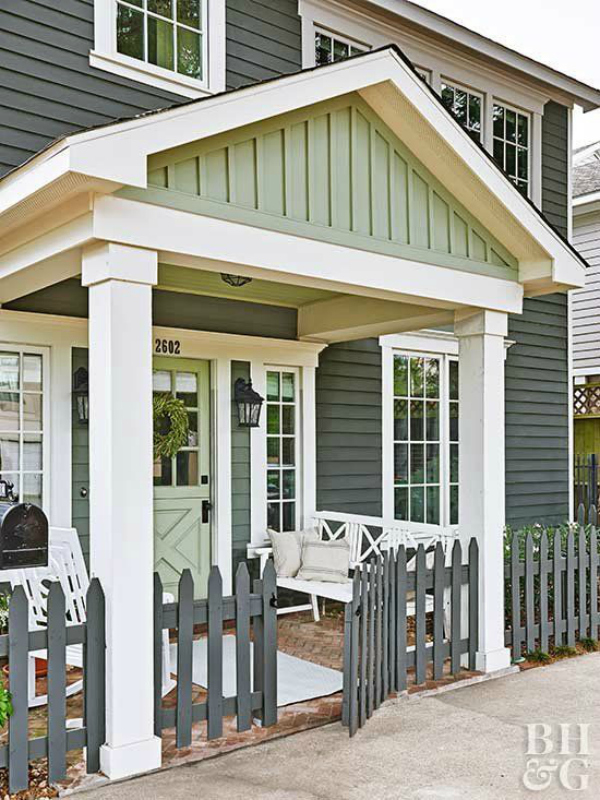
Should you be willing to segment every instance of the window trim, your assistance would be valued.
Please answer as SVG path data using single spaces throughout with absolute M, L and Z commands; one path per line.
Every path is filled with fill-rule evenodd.
M 382 499 L 383 522 L 385 526 L 401 527 L 412 532 L 423 532 L 438 533 L 442 531 L 454 535 L 458 530 L 458 524 L 450 524 L 450 464 L 449 415 L 449 372 L 448 365 L 450 361 L 458 361 L 459 341 L 451 334 L 431 332 L 423 332 L 419 334 L 392 335 L 379 338 L 382 349 L 382 455 L 383 462 Z M 394 355 L 405 355 L 411 357 L 426 357 L 439 359 L 443 364 L 440 377 L 440 402 L 442 406 L 440 417 L 440 515 L 441 521 L 439 525 L 400 520 L 395 518 L 394 488 L 394 359 Z
M 48 347 L 29 345 L 25 343 L 10 343 L 0 342 L 0 352 L 14 352 L 21 357 L 25 354 L 40 355 L 42 359 L 42 465 L 41 473 L 42 477 L 42 507 L 47 516 L 50 517 L 50 455 L 52 422 L 51 417 L 51 396 L 50 351 Z M 22 457 L 22 447 L 20 447 L 20 463 L 19 476 L 22 477 L 23 468 Z M 19 485 L 19 500 L 22 496 L 22 486 Z M 23 435 L 23 430 L 19 428 L 19 435 Z
M 89 62 L 92 67 L 110 72 L 116 75 L 172 93 L 195 99 L 225 90 L 225 3 L 220 0 L 203 0 L 206 16 L 206 25 L 203 34 L 203 47 L 205 76 L 201 81 L 119 53 L 116 44 L 116 16 L 117 0 L 94 0 L 94 20 L 95 36 L 94 49 L 90 51 Z

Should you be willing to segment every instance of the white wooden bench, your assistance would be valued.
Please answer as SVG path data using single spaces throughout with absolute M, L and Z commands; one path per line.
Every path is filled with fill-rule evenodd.
M 441 540 L 447 551 L 447 544 L 456 536 L 445 532 L 426 530 L 415 532 L 400 527 L 384 526 L 380 518 L 327 512 L 318 512 L 306 527 L 315 529 L 322 539 L 333 539 L 346 538 L 350 545 L 350 571 L 356 569 L 360 564 L 391 550 L 395 550 L 402 545 L 408 548 L 416 548 L 422 543 L 426 550 Z M 312 609 L 314 621 L 319 621 L 318 597 L 348 603 L 352 598 L 352 581 L 349 575 L 347 583 L 302 580 L 297 578 L 281 577 L 276 578 L 278 587 L 309 595 L 310 603 L 281 608 L 277 614 L 283 614 Z M 261 559 L 261 574 L 272 553 L 270 543 L 263 546 L 250 548 L 252 554 Z M 415 616 L 415 602 L 408 600 L 407 605 L 407 616 Z M 426 612 L 433 611 L 433 597 L 428 595 L 426 599 Z M 408 562 L 407 569 L 415 569 L 415 558 Z M 428 568 L 433 567 L 433 552 L 428 557 Z

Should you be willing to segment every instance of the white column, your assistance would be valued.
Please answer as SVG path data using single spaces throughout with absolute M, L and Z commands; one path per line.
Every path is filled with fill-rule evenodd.
M 487 673 L 510 666 L 510 652 L 504 645 L 504 589 L 503 532 L 505 521 L 505 499 L 504 338 L 507 333 L 507 315 L 499 311 L 457 312 L 454 331 L 459 340 L 460 369 L 459 374 L 460 497 L 459 528 L 464 549 L 473 536 L 478 539 L 480 554 L 480 617 L 477 668 Z
M 101 580 L 106 597 L 107 641 L 107 717 L 106 742 L 101 751 L 101 770 L 114 780 L 161 766 L 160 739 L 153 734 L 153 499 L 152 476 L 152 324 L 151 301 L 152 287 L 157 281 L 157 252 L 103 242 L 84 251 L 81 280 L 89 289 L 90 469 L 91 572 Z

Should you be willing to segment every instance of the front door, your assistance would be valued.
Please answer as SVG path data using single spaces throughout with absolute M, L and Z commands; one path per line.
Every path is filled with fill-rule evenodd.
M 188 413 L 189 429 L 187 444 L 171 459 L 165 457 L 154 462 L 154 565 L 162 580 L 164 589 L 176 595 L 179 578 L 184 569 L 190 569 L 194 580 L 196 597 L 205 597 L 210 566 L 210 490 L 209 365 L 207 361 L 172 358 L 156 358 L 154 362 L 153 383 L 154 394 L 169 393 L 184 402 Z

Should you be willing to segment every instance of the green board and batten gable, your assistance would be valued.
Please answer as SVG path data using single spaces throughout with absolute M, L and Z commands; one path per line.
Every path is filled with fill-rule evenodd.
M 518 265 L 515 258 L 452 195 L 401 142 L 360 96 L 352 94 L 149 157 L 149 189 L 124 188 L 118 192 L 120 196 L 385 254 L 516 281 Z

